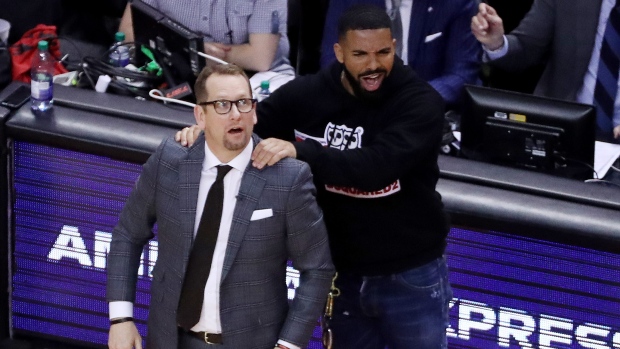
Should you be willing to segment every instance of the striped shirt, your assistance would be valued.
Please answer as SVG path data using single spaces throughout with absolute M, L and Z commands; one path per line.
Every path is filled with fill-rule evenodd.
M 287 35 L 287 0 L 141 0 L 158 9 L 171 19 L 185 26 L 192 31 L 203 36 L 205 42 L 213 42 L 231 45 L 245 44 L 249 42 L 249 34 L 256 33 L 264 33 L 280 34 L 280 40 L 274 61 L 270 67 L 271 71 L 281 71 L 288 68 L 293 69 L 290 65 L 288 58 L 290 47 Z

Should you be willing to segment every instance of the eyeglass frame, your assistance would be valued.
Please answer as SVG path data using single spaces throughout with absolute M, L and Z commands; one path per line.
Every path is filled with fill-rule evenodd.
M 221 115 L 225 115 L 229 113 L 232 109 L 233 104 L 236 106 L 237 110 L 241 113 L 248 113 L 255 109 L 257 101 L 257 99 L 253 98 L 242 98 L 235 101 L 223 99 L 216 100 L 196 103 L 198 105 L 205 106 L 210 105 L 214 105 L 214 110 L 217 114 Z M 251 105 L 251 109 L 247 111 L 240 111 L 238 103 L 243 100 L 249 100 L 252 102 Z M 226 102 L 230 103 L 230 105 L 229 109 L 225 112 L 219 112 L 215 106 L 216 105 L 214 104 L 218 102 Z

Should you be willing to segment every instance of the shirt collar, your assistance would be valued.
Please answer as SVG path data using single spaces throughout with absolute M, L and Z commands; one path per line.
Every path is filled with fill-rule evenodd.
M 251 155 L 253 150 L 253 141 L 251 138 L 246 146 L 239 155 L 238 155 L 226 164 L 243 173 L 248 165 L 251 159 Z M 223 163 L 212 153 L 205 140 L 205 159 L 204 168 L 208 170 Z

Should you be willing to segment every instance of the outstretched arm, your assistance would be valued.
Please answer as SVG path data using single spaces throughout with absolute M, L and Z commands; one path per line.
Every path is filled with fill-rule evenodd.
M 504 29 L 502 20 L 499 16 L 494 8 L 485 3 L 479 3 L 478 13 L 471 19 L 471 30 L 476 39 L 488 49 L 492 51 L 498 49 L 502 46 L 503 42 Z

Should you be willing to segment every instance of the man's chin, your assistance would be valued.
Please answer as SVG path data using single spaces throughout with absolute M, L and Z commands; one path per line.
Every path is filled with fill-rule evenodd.
M 355 92 L 358 97 L 365 100 L 374 102 L 379 100 L 383 97 L 381 86 L 380 86 L 374 90 L 368 90 L 363 87 L 358 85 L 358 89 Z
M 243 139 L 237 139 L 231 140 L 233 139 L 227 139 L 224 141 L 224 145 L 227 150 L 234 151 L 238 151 L 244 149 L 247 144 L 249 140 L 249 137 L 243 137 Z

